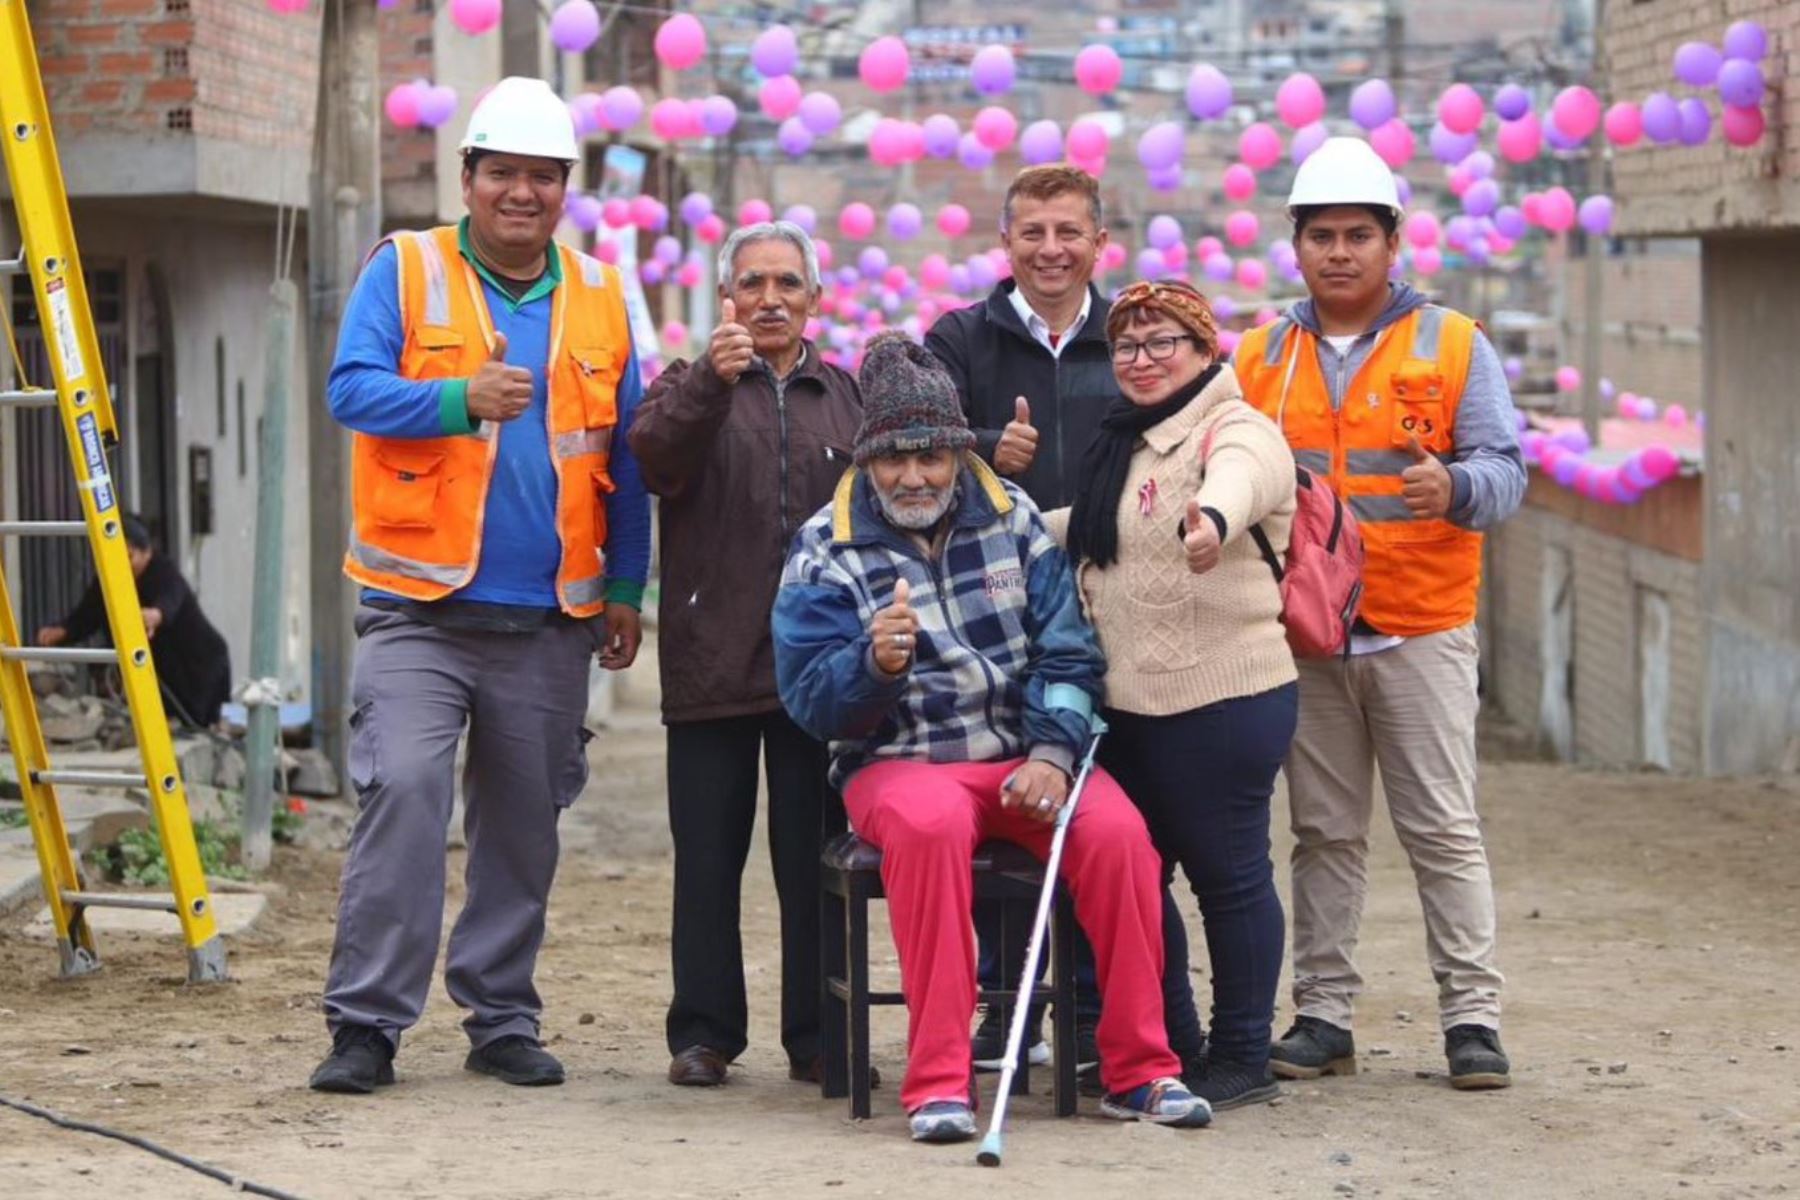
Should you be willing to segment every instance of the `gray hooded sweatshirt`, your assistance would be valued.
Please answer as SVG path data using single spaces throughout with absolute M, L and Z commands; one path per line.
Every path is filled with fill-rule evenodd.
M 1470 364 L 1453 431 L 1454 451 L 1446 465 L 1453 485 L 1449 521 L 1469 530 L 1487 530 L 1513 514 L 1521 503 L 1528 480 L 1518 442 L 1515 412 L 1500 358 L 1484 333 L 1478 331 L 1473 342 Z M 1329 389 L 1333 410 L 1341 409 L 1345 389 L 1369 355 L 1380 332 L 1430 301 L 1424 294 L 1404 283 L 1393 283 L 1387 307 L 1342 356 L 1325 338 L 1310 297 L 1289 308 L 1288 317 L 1315 337 L 1320 369 Z

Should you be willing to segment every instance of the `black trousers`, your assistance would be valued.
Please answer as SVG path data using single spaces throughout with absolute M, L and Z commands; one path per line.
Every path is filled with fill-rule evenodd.
M 780 911 L 782 965 L 781 1040 L 792 1064 L 808 1064 L 819 1052 L 820 1000 L 819 894 L 821 840 L 846 828 L 841 801 L 827 784 L 827 749 L 779 712 L 668 725 L 667 770 L 670 822 L 675 851 L 672 951 L 674 993 L 665 1024 L 670 1053 L 703 1044 L 731 1059 L 742 1053 L 748 1042 L 748 1017 L 740 926 L 740 890 L 756 817 L 758 750 L 762 756 L 769 798 L 768 839 Z

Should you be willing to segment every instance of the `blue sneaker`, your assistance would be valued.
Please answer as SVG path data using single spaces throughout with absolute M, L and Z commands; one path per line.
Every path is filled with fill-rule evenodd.
M 1163 1077 L 1122 1093 L 1109 1093 L 1102 1098 L 1101 1109 L 1103 1115 L 1116 1119 L 1145 1121 L 1181 1128 L 1196 1128 L 1208 1125 L 1213 1117 L 1208 1101 L 1194 1095 L 1177 1077 Z
M 929 1101 L 913 1112 L 910 1117 L 911 1136 L 913 1141 L 936 1143 L 948 1143 L 964 1141 L 974 1137 L 977 1129 L 974 1114 L 969 1105 L 959 1101 Z

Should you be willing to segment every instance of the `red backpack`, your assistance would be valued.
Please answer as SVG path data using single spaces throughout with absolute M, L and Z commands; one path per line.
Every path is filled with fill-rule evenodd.
M 1279 585 L 1282 601 L 1282 620 L 1291 650 L 1297 658 L 1326 658 L 1349 653 L 1350 635 L 1356 619 L 1362 593 L 1361 574 L 1365 556 L 1357 520 L 1324 480 L 1296 465 L 1296 509 L 1290 531 L 1285 568 L 1259 524 L 1252 525 L 1249 531 Z M 1202 448 L 1202 470 L 1210 454 L 1213 430 L 1209 430 Z

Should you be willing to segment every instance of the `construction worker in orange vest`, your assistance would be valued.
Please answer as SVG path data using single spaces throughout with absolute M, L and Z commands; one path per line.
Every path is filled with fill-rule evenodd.
M 1355 1072 L 1352 1009 L 1363 982 L 1352 960 L 1364 901 L 1374 770 L 1378 764 L 1387 806 L 1418 883 L 1452 1086 L 1463 1089 L 1507 1087 L 1510 1067 L 1499 1038 L 1501 975 L 1495 963 L 1496 915 L 1490 874 L 1475 803 L 1478 642 L 1474 623 L 1481 568 L 1482 534 L 1515 511 L 1527 486 L 1510 395 L 1496 352 L 1472 319 L 1389 277 L 1398 260 L 1401 208 L 1392 172 L 1362 139 L 1328 139 L 1298 170 L 1289 200 L 1297 258 L 1311 296 L 1242 339 L 1234 360 L 1247 399 L 1280 424 L 1300 466 L 1327 481 L 1358 517 L 1367 554 L 1361 612 L 1347 657 L 1300 661 L 1299 727 L 1286 764 L 1295 846 L 1292 863 L 1295 1023 L 1271 1051 L 1274 1073 L 1292 1080 Z
M 419 1019 L 435 967 L 445 892 L 446 825 L 452 809 L 458 746 L 466 733 L 467 898 L 449 939 L 445 980 L 473 1045 L 464 1066 L 515 1085 L 560 1084 L 563 1066 L 541 1047 L 534 969 L 558 855 L 557 819 L 587 780 L 585 715 L 590 657 L 617 671 L 634 661 L 649 553 L 649 501 L 623 435 L 642 391 L 618 272 L 552 240 L 578 150 L 568 107 L 541 79 L 506 78 L 475 107 L 464 142 L 461 179 L 467 216 L 457 225 L 387 237 L 371 255 L 352 294 L 327 389 L 333 417 L 353 430 L 353 524 L 344 571 L 360 584 L 349 771 L 360 805 L 345 867 L 324 1008 L 334 1047 L 310 1079 L 316 1090 L 360 1094 L 390 1082 L 401 1032 Z

